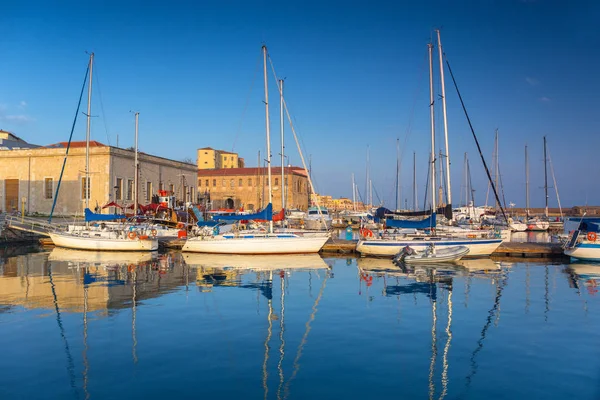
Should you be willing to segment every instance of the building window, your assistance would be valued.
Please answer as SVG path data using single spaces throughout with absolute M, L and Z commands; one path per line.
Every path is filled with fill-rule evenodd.
M 201 179 L 198 179 L 198 186 L 201 187 L 202 185 L 202 183 Z
M 288 178 L 285 178 L 284 183 L 284 184 L 287 188 L 288 182 Z
M 44 197 L 47 199 L 52 199 L 53 195 L 53 178 L 45 178 L 44 181 Z
M 206 155 L 209 153 L 207 152 L 203 153 Z
M 222 181 L 222 186 L 225 187 L 226 185 L 226 181 L 224 178 Z
M 205 160 L 204 164 L 208 164 L 207 160 L 206 162 Z
M 238 184 L 239 187 L 243 186 L 243 181 L 240 177 Z
M 207 178 L 205 181 L 205 186 L 208 187 L 209 185 L 209 181 Z
M 231 179 L 230 182 L 230 187 L 234 187 L 234 179 Z
M 274 183 L 275 186 L 278 186 L 279 183 L 278 178 L 275 178 Z
M 150 201 L 152 196 L 152 183 L 150 182 L 146 182 L 146 201 Z
M 128 179 L 127 184 L 127 196 L 126 200 L 133 200 L 133 193 L 134 181 L 130 179 Z
M 115 191 L 115 199 L 118 200 L 122 200 L 123 183 L 123 179 L 121 178 L 116 178 Z
M 227 160 L 227 156 L 225 156 L 224 158 L 225 162 Z
M 213 179 L 213 187 L 216 187 L 216 179 Z
M 249 178 L 248 181 L 248 186 L 251 187 L 252 185 L 252 178 Z
M 91 183 L 89 179 L 89 178 L 85 177 L 81 178 L 81 200 L 90 199 L 90 187 Z

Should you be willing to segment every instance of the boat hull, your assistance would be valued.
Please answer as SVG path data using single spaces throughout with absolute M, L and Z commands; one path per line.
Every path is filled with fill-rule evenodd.
M 565 249 L 564 254 L 568 256 L 582 260 L 591 261 L 600 261 L 600 244 L 592 243 L 581 243 L 572 248 Z
M 200 237 L 188 238 L 182 249 L 185 252 L 194 252 L 220 254 L 291 254 L 318 253 L 325 243 L 329 238 L 329 236 L 317 236 L 301 237 L 288 235 L 284 236 L 270 235 L 263 236 L 223 238 L 223 237 Z
M 378 239 L 360 240 L 357 245 L 357 250 L 363 256 L 394 257 L 403 247 L 408 246 L 419 252 L 425 251 L 433 241 L 427 240 L 400 240 Z M 489 256 L 499 247 L 503 240 L 501 239 L 478 239 L 476 240 L 462 239 L 456 240 L 438 240 L 434 241 L 436 247 L 442 249 L 449 246 L 466 246 L 469 250 L 468 257 L 478 257 Z
M 98 237 L 89 237 L 59 233 L 49 233 L 50 236 L 55 246 L 73 249 L 84 250 L 122 251 L 154 251 L 158 249 L 158 240 L 154 238 L 142 239 L 137 238 L 133 239 Z

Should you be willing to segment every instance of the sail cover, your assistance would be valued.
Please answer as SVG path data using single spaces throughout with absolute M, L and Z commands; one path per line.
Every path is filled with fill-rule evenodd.
M 98 214 L 93 212 L 88 208 L 86 208 L 84 212 L 85 212 L 85 220 L 86 222 L 97 221 L 104 221 L 122 219 L 128 218 L 125 215 L 121 214 Z
M 253 214 L 226 215 L 217 215 L 213 216 L 213 220 L 233 221 L 252 220 L 272 220 L 273 216 L 272 209 L 272 205 L 270 202 L 263 210 L 257 213 Z
M 389 218 L 385 219 L 385 223 L 387 228 L 394 228 L 417 229 L 428 229 L 436 227 L 436 214 L 434 213 L 427 218 L 421 220 L 417 220 L 395 219 Z

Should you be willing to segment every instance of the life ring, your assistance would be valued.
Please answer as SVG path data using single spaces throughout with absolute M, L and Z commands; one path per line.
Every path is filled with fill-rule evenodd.
M 131 272 L 135 269 L 135 265 L 133 264 L 129 264 L 128 267 L 128 271 Z
M 360 232 L 363 237 L 371 237 L 371 239 L 374 235 L 373 232 L 369 229 L 365 228 L 362 228 Z
M 239 224 L 239 228 L 240 230 L 244 230 L 246 229 L 246 225 L 244 224 Z
M 156 229 L 152 229 L 151 231 L 151 235 L 154 237 L 158 236 L 157 235 L 157 231 Z
M 128 238 L 132 240 L 136 238 L 137 235 L 136 232 L 132 231 L 131 230 L 128 234 Z
M 182 229 L 184 227 L 184 223 L 182 222 L 178 222 L 176 227 L 178 228 L 176 229 Z
M 594 232 L 588 232 L 587 237 L 588 241 L 595 242 L 597 238 L 597 234 Z

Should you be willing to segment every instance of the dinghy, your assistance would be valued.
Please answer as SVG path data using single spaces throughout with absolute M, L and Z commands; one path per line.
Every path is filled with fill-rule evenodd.
M 454 262 L 460 260 L 461 258 L 469 253 L 469 248 L 465 246 L 451 246 L 440 249 L 435 249 L 435 244 L 432 243 L 426 250 L 419 252 L 408 246 L 404 247 L 394 258 L 394 263 L 419 264 L 424 264 L 446 262 Z

